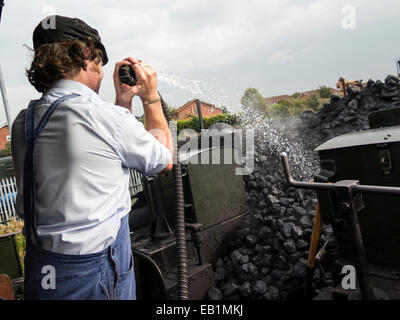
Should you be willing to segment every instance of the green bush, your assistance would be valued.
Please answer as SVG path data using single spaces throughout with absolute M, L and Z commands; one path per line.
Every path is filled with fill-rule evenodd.
M 319 89 L 318 88 L 320 98 L 327 99 L 329 99 L 331 97 L 332 93 L 330 89 L 324 85 L 322 86 L 320 86 Z
M 305 100 L 306 105 L 310 108 L 315 111 L 318 110 L 321 104 L 319 98 L 314 94 L 309 97 L 309 98 Z
M 26 242 L 25 238 L 21 232 L 24 225 L 23 221 L 15 219 L 16 218 L 11 218 L 11 220 L 7 223 L 3 224 L 2 222 L 0 225 L 0 235 L 4 235 L 16 232 L 20 232 L 19 233 L 15 235 L 16 244 L 21 264 L 23 272 L 24 272 L 24 258 L 26 250 Z
M 297 99 L 301 94 L 301 92 L 296 92 L 292 94 L 291 97 L 295 99 Z
M 237 125 L 239 122 L 238 116 L 235 114 L 220 114 L 212 117 L 204 118 L 203 119 L 204 128 L 206 129 L 210 128 L 213 124 L 220 123 L 226 123 L 232 126 Z M 194 116 L 193 118 L 187 119 L 177 121 L 177 127 L 178 135 L 181 130 L 188 129 L 192 129 L 196 131 L 196 132 L 200 132 L 201 131 L 199 119 L 198 117 Z
M 270 110 L 269 115 L 274 117 L 275 116 L 281 117 L 297 115 L 298 114 L 309 108 L 309 106 L 303 101 L 298 100 L 294 98 L 290 98 L 292 99 L 282 100 L 277 103 L 273 105 L 272 105 Z
M 5 148 L 1 150 L 0 151 L 0 158 L 11 156 L 11 143 L 9 140 L 6 144 Z
M 196 132 L 200 132 L 200 127 L 199 118 L 197 117 L 193 117 L 189 119 L 179 120 L 177 122 L 177 127 L 178 135 L 180 131 L 186 129 L 192 129 L 196 131 Z
M 265 112 L 267 106 L 266 102 L 263 97 L 256 88 L 247 88 L 244 93 L 241 99 L 241 104 L 247 108 L 252 108 L 260 112 Z

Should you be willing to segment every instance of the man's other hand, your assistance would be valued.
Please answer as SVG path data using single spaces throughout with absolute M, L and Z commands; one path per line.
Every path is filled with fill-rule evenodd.
M 129 57 L 121 61 L 116 63 L 113 78 L 116 91 L 116 104 L 128 108 L 131 112 L 131 103 L 132 99 L 136 94 L 140 97 L 142 101 L 150 100 L 158 97 L 157 86 L 158 88 L 158 79 L 156 70 L 151 66 L 144 63 L 140 60 Z M 134 70 L 137 81 L 136 85 L 132 87 L 120 82 L 119 77 L 119 68 L 124 65 L 129 65 Z

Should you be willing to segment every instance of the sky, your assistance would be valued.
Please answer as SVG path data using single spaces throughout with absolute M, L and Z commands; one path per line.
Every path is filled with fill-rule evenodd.
M 180 107 L 193 97 L 225 107 L 232 112 L 240 109 L 240 100 L 246 88 L 255 87 L 265 97 L 311 90 L 323 85 L 334 87 L 339 77 L 351 80 L 383 79 L 389 74 L 396 74 L 395 58 L 400 57 L 400 41 L 398 41 L 400 0 L 252 0 L 243 1 L 233 0 L 150 0 L 144 1 L 122 0 L 49 1 L 5 0 L 0 27 L 0 63 L 5 83 L 12 121 L 22 109 L 26 108 L 30 100 L 41 96 L 29 83 L 25 75 L 25 69 L 30 65 L 32 58 L 32 32 L 36 25 L 47 16 L 53 14 L 80 18 L 98 31 L 107 50 L 109 62 L 104 68 L 104 78 L 99 94 L 106 100 L 115 101 L 115 94 L 112 79 L 115 63 L 129 56 L 141 59 L 157 69 L 159 76 L 159 89 L 166 102 L 171 106 Z M 137 96 L 134 100 L 134 114 L 141 115 L 143 111 Z M 0 105 L 0 124 L 6 121 L 2 99 Z

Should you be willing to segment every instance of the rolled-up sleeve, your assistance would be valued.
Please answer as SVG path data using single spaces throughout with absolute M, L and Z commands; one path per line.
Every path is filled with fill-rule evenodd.
M 121 127 L 120 134 L 118 143 L 120 156 L 124 165 L 129 168 L 135 169 L 142 174 L 148 176 L 160 173 L 167 165 L 171 159 L 171 154 L 169 150 L 144 128 L 143 124 L 136 119 L 133 115 L 125 116 Z
M 17 190 L 16 203 L 15 207 L 16 213 L 20 218 L 24 217 L 23 190 L 23 175 L 25 160 L 26 149 L 25 134 L 25 122 L 26 108 L 18 114 L 12 125 L 12 131 L 11 144 L 13 163 L 15 171 Z

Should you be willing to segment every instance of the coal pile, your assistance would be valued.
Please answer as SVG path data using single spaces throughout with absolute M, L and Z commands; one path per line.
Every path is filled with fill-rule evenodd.
M 298 134 L 308 144 L 310 148 L 314 148 L 326 141 L 334 137 L 347 133 L 369 129 L 368 115 L 372 112 L 392 108 L 400 107 L 400 82 L 399 78 L 392 75 L 388 75 L 383 83 L 379 80 L 375 81 L 369 80 L 364 88 L 360 88 L 356 86 L 352 86 L 347 89 L 348 95 L 342 98 L 336 95 L 332 96 L 330 103 L 325 105 L 316 112 L 308 110 L 303 113 L 300 118 L 302 123 L 299 127 Z
M 225 299 L 251 299 L 282 300 L 289 299 L 292 291 L 304 286 L 308 254 L 317 199 L 313 192 L 292 188 L 286 184 L 278 153 L 268 148 L 268 144 L 256 138 L 256 145 L 254 153 L 255 168 L 252 174 L 244 177 L 246 188 L 249 213 L 243 220 L 237 232 L 235 240 L 229 243 L 229 254 L 218 259 L 214 265 L 216 287 L 209 289 L 208 298 L 216 300 Z M 400 82 L 397 77 L 389 76 L 383 82 L 369 80 L 365 88 L 353 87 L 348 88 L 348 95 L 342 98 L 333 95 L 330 102 L 316 112 L 309 109 L 296 119 L 291 119 L 287 126 L 288 134 L 292 140 L 301 143 L 311 152 L 320 144 L 332 138 L 345 133 L 369 129 L 368 116 L 370 112 L 400 106 Z M 324 225 L 320 243 L 320 247 L 326 243 L 327 256 L 316 270 L 314 277 L 314 287 L 318 289 L 339 284 L 341 267 L 338 248 L 330 225 Z M 312 160 L 318 162 L 317 155 Z M 318 170 L 317 164 L 314 171 Z
M 278 300 L 286 299 L 290 292 L 304 284 L 309 245 L 312 232 L 312 226 L 317 201 L 313 192 L 307 192 L 290 187 L 286 184 L 279 160 L 275 155 L 268 154 L 268 150 L 257 148 L 254 155 L 257 164 L 253 173 L 244 177 L 246 183 L 247 197 L 250 212 L 243 220 L 237 233 L 237 238 L 230 243 L 230 254 L 219 259 L 215 265 L 215 278 L 217 286 L 209 291 L 209 299 L 255 299 Z M 330 272 L 322 273 L 318 268 L 315 274 L 315 287 L 320 287 L 333 285 L 335 280 Z M 324 226 L 322 242 L 333 240 L 333 230 L 328 226 Z

